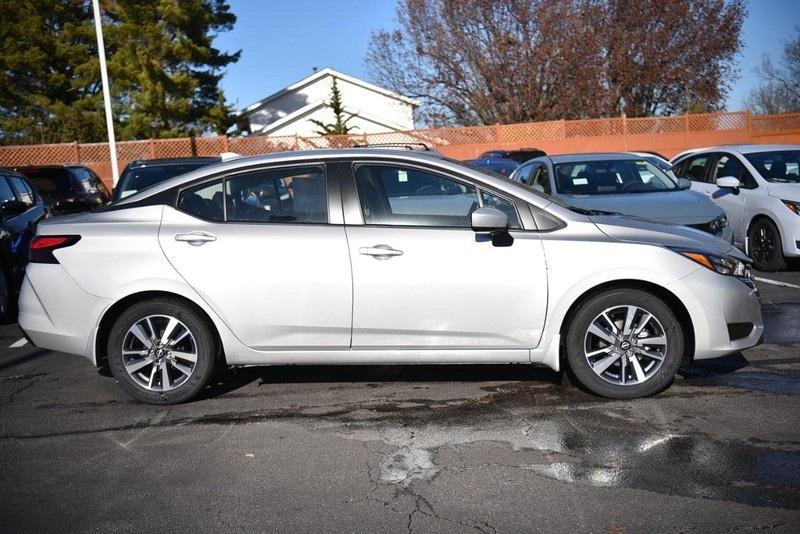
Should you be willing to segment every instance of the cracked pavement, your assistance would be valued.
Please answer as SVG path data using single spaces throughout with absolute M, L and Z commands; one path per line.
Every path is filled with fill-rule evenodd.
M 99 375 L 84 359 L 30 347 L 6 348 L 20 336 L 15 324 L 0 327 L 0 453 L 0 532 L 280 531 L 417 532 L 719 532 L 761 530 L 798 532 L 800 523 L 800 291 L 762 285 L 768 343 L 737 355 L 684 367 L 671 389 L 655 397 L 633 401 L 612 401 L 585 394 L 556 372 L 525 366 L 334 366 L 253 368 L 225 372 L 199 401 L 166 408 L 136 404 L 110 378 Z M 800 281 L 800 272 L 780 275 Z

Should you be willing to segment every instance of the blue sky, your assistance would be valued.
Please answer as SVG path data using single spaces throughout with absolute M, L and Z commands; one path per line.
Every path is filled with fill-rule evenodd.
M 395 0 L 228 0 L 232 10 L 238 18 L 235 28 L 217 38 L 216 45 L 225 50 L 243 49 L 240 61 L 228 67 L 223 86 L 228 98 L 240 109 L 310 74 L 313 67 L 331 67 L 344 73 L 369 80 L 364 61 L 371 31 L 394 26 Z M 759 65 L 764 54 L 778 55 L 784 43 L 791 39 L 800 21 L 800 0 L 750 0 L 748 17 L 744 25 L 743 39 L 744 45 L 740 59 L 740 78 L 734 84 L 727 103 L 729 110 L 741 109 L 749 91 L 757 82 L 753 70 Z M 714 39 L 714 32 L 710 30 L 708 38 Z

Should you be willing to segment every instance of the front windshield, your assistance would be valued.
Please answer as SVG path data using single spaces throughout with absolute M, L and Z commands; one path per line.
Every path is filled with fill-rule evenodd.
M 756 169 L 763 178 L 772 183 L 800 183 L 800 150 L 786 150 L 782 151 L 760 152 L 757 153 L 745 154 L 746 158 Z
M 559 193 L 570 195 L 600 195 L 672 191 L 677 190 L 677 185 L 666 174 L 653 164 L 643 159 L 629 160 L 607 160 L 559 163 L 555 165 L 556 183 L 556 188 Z

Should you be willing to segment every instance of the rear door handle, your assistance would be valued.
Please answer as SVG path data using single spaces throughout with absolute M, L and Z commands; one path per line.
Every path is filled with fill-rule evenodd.
M 178 234 L 175 235 L 175 240 L 181 242 L 186 242 L 194 246 L 199 246 L 209 242 L 216 241 L 217 237 L 211 233 L 200 231 L 194 231 L 194 232 Z
M 385 260 L 391 258 L 390 257 L 403 255 L 403 251 L 395 249 L 388 245 L 383 244 L 380 244 L 369 247 L 361 247 L 358 252 L 363 255 L 373 256 L 376 259 Z

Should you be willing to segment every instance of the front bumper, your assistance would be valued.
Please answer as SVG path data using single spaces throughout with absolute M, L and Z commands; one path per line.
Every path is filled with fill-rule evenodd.
M 764 329 L 760 300 L 757 290 L 749 286 L 733 276 L 724 276 L 703 267 L 671 285 L 669 289 L 674 292 L 687 308 L 694 328 L 694 359 L 702 359 L 720 357 L 755 346 L 761 341 Z M 748 323 L 752 325 L 748 333 L 741 331 L 742 325 Z

